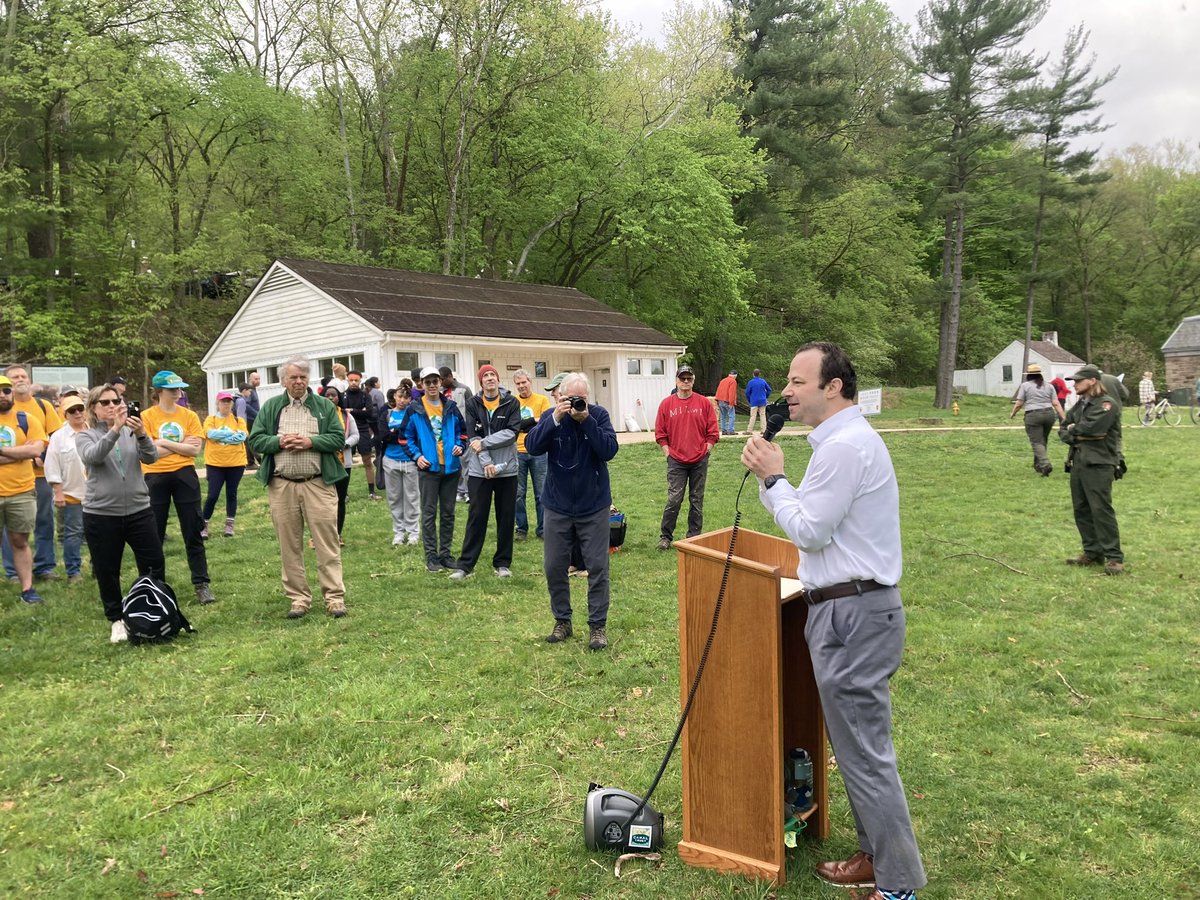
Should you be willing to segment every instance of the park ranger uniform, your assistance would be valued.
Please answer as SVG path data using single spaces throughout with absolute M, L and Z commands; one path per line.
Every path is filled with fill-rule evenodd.
M 1071 483 L 1074 517 L 1082 540 L 1083 554 L 1077 559 L 1068 561 L 1084 564 L 1106 564 L 1106 571 L 1119 572 L 1124 559 L 1120 544 L 1119 530 L 1112 502 L 1112 487 L 1120 457 L 1121 436 L 1120 403 L 1106 393 L 1093 397 L 1082 397 L 1067 413 L 1059 432 L 1061 440 L 1070 445 Z M 1085 365 L 1076 375 L 1076 379 L 1099 378 L 1098 369 Z

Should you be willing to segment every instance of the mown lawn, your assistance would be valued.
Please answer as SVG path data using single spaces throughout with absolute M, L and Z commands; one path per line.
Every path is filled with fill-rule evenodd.
M 209 541 L 216 606 L 193 606 L 179 537 L 168 543 L 168 573 L 199 632 L 162 647 L 111 646 L 93 585 L 48 587 L 44 607 L 24 607 L 7 584 L 0 595 L 0 895 L 16 897 L 427 897 L 840 897 L 808 874 L 813 862 L 854 851 L 852 822 L 836 777 L 831 790 L 833 836 L 823 847 L 801 842 L 782 889 L 682 866 L 673 851 L 681 829 L 679 762 L 675 758 L 652 801 L 667 817 L 667 846 L 661 866 L 634 864 L 614 879 L 611 857 L 587 852 L 581 838 L 582 800 L 591 779 L 641 793 L 655 773 L 679 712 L 675 555 L 653 550 L 665 488 L 661 452 L 644 444 L 623 447 L 613 466 L 616 502 L 630 516 L 629 539 L 614 560 L 609 653 L 589 654 L 581 637 L 562 647 L 544 644 L 550 620 L 537 540 L 518 545 L 512 580 L 498 581 L 485 564 L 462 586 L 424 572 L 418 548 L 392 549 L 386 504 L 366 502 L 361 472 L 356 471 L 347 530 L 348 618 L 287 620 L 265 499 L 256 481 L 245 481 L 237 538 Z M 1200 785 L 1195 758 L 1200 729 L 1196 470 L 1200 427 L 1126 429 L 1130 473 L 1115 492 L 1130 574 L 1110 579 L 1062 564 L 1078 551 L 1066 476 L 1036 477 L 1020 430 L 888 433 L 901 484 L 909 634 L 906 663 L 894 682 L 896 730 L 904 777 L 930 878 L 926 898 L 1200 897 Z M 709 480 L 706 522 L 714 530 L 731 522 L 741 469 L 734 442 L 718 447 Z M 750 489 L 742 496 L 743 527 L 775 532 Z M 791 474 L 801 473 L 808 444 L 784 436 Z M 1007 403 L 988 400 L 987 420 L 1001 424 Z M 585 605 L 583 583 L 576 585 L 578 625 Z

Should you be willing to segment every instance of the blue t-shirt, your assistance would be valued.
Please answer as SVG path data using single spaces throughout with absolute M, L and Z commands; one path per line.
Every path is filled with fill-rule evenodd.
M 748 403 L 752 407 L 760 407 L 766 405 L 768 397 L 772 390 L 771 386 L 762 377 L 754 377 L 747 384 L 745 391 Z

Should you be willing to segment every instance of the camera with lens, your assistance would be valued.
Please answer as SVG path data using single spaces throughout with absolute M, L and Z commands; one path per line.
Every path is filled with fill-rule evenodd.
M 572 411 L 585 411 L 587 408 L 587 402 L 585 398 L 577 395 L 572 395 L 565 398 L 570 404 Z
M 140 418 L 140 414 L 141 412 L 140 407 L 137 401 L 129 401 L 126 403 L 127 413 L 128 417 L 135 418 Z

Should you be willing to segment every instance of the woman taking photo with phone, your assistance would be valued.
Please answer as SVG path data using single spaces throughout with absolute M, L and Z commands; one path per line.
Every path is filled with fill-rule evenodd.
M 120 396 L 110 383 L 91 389 L 86 405 L 88 428 L 75 434 L 76 451 L 87 473 L 82 509 L 83 529 L 106 618 L 111 622 L 111 643 L 126 641 L 128 636 L 122 617 L 121 567 L 124 549 L 128 545 L 135 555 L 139 576 L 149 575 L 165 581 L 165 561 L 141 465 L 158 459 L 158 452 L 139 419 L 130 416 Z

